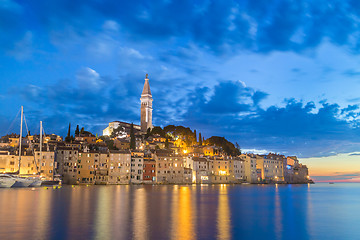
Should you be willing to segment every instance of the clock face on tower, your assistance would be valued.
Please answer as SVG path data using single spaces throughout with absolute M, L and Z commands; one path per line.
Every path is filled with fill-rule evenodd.
M 146 74 L 145 81 L 143 89 L 140 100 L 141 100 L 141 130 L 142 132 L 146 132 L 148 128 L 152 128 L 152 101 L 153 101 L 149 83 L 148 74 Z

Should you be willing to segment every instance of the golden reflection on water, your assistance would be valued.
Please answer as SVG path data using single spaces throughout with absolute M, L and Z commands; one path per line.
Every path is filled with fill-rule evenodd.
M 51 193 L 50 195 L 48 191 L 41 190 L 43 191 L 38 191 L 38 200 L 36 205 L 35 206 L 36 217 L 34 218 L 36 219 L 35 224 L 36 224 L 35 228 L 34 239 L 46 239 L 50 228 L 51 212 L 51 205 L 52 195 Z
M 95 221 L 96 219 L 95 226 L 95 239 L 99 239 L 104 240 L 111 239 L 111 233 L 109 230 L 109 228 L 111 224 L 111 218 L 110 220 L 111 212 L 111 207 L 110 198 L 109 194 L 111 193 L 106 187 L 102 187 L 98 189 L 97 200 L 97 205 L 95 211 Z
M 217 224 L 217 228 L 218 232 L 217 239 L 225 240 L 230 239 L 231 239 L 230 227 L 231 227 L 230 211 L 229 207 L 228 192 L 227 185 L 225 184 L 221 184 L 219 191 L 218 205 Z
M 78 229 L 79 225 L 78 217 L 77 217 L 80 213 L 81 204 L 82 204 L 79 198 L 82 192 L 80 188 L 79 190 L 76 186 L 75 188 L 72 188 L 70 194 L 70 199 L 69 210 L 68 212 L 69 216 L 68 220 L 69 222 L 68 227 L 67 238 L 74 238 L 77 236 L 72 236 L 71 232 L 72 233 L 76 233 L 77 229 Z
M 171 239 L 176 240 L 187 240 L 196 239 L 195 225 L 194 216 L 197 216 L 193 206 L 192 201 L 192 193 L 191 189 L 187 186 L 179 186 L 175 185 L 173 189 L 173 199 L 171 208 L 172 216 Z
M 117 237 L 115 238 L 120 239 L 126 239 L 127 236 L 128 224 L 130 217 L 129 212 L 130 206 L 129 202 L 130 196 L 129 198 L 130 192 L 130 186 L 128 185 L 123 185 L 119 186 L 110 186 L 116 189 L 113 192 L 112 190 L 113 194 L 111 198 L 112 199 L 111 203 L 112 211 L 111 215 L 112 217 L 111 221 L 112 221 L 111 227 L 113 228 L 112 231 L 112 235 Z M 112 214 L 115 213 L 117 214 Z
M 135 199 L 133 216 L 134 220 L 134 227 L 133 225 L 134 231 L 134 239 L 141 240 L 148 239 L 148 232 L 146 204 L 146 194 L 145 189 L 142 187 L 135 191 L 135 195 L 134 197 Z

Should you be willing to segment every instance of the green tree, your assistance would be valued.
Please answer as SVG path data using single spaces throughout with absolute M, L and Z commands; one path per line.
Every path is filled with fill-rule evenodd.
M 165 133 L 169 133 L 174 134 L 175 130 L 176 130 L 176 126 L 172 125 L 167 125 L 169 126 L 165 126 L 163 130 L 164 130 Z
M 236 141 L 235 146 L 238 151 L 240 155 L 241 153 L 241 149 L 238 143 Z
M 162 128 L 158 126 L 155 126 L 151 131 L 151 135 L 153 135 L 157 134 L 163 137 L 165 137 L 165 136 L 164 132 Z
M 115 148 L 114 141 L 109 139 L 105 140 L 105 142 L 109 150 L 115 150 Z
M 236 156 L 240 154 L 240 151 L 234 146 L 235 145 L 224 138 L 224 137 L 213 136 L 205 141 L 211 145 L 215 145 L 222 148 L 222 149 L 227 155 Z
M 70 137 L 71 129 L 71 123 L 69 123 L 68 132 L 67 137 Z
M 70 142 L 72 140 L 71 137 L 70 133 L 71 131 L 71 123 L 69 123 L 68 131 L 67 135 L 65 139 L 66 142 Z
M 85 131 L 83 126 L 80 131 L 80 132 L 82 135 Z
M 151 134 L 151 128 L 149 128 L 148 127 L 147 132 L 145 135 L 145 139 L 147 139 Z
M 136 145 L 134 131 L 133 123 L 132 122 L 130 129 L 130 149 L 134 150 L 136 149 Z
M 167 148 L 168 150 L 169 146 L 169 141 L 167 136 L 166 138 L 165 144 L 165 148 Z
M 197 143 L 197 133 L 195 128 L 194 133 L 195 143 Z
M 200 132 L 199 135 L 199 145 L 202 145 L 203 144 L 203 140 Z
M 79 125 L 77 125 L 75 132 L 75 136 L 78 136 L 80 132 L 79 127 Z

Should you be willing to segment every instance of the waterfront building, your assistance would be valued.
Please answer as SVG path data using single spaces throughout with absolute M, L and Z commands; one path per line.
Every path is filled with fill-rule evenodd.
M 100 156 L 99 159 L 95 159 L 94 167 L 95 173 L 95 184 L 101 185 L 106 184 L 108 183 L 109 171 L 109 169 L 110 155 L 108 151 L 103 152 L 99 151 Z
M 307 166 L 305 165 L 300 164 L 299 161 L 296 156 L 290 156 L 285 159 L 284 164 L 284 172 L 285 182 L 288 183 L 305 183 L 309 181 L 308 170 Z
M 256 166 L 258 177 L 258 181 L 273 182 L 283 182 L 284 180 L 283 165 L 283 158 L 280 156 L 275 156 L 270 154 L 268 155 L 258 155 L 256 159 Z
M 61 146 L 56 148 L 55 160 L 57 164 L 57 172 L 61 177 L 64 184 L 76 184 L 77 182 L 78 169 L 79 159 L 79 151 L 78 147 L 71 147 Z
M 236 182 L 238 183 L 246 181 L 245 180 L 245 161 L 242 159 L 238 157 L 233 157 L 229 159 L 230 168 L 229 173 L 231 176 L 232 174 L 232 179 Z
M 172 150 L 156 150 L 154 157 L 156 162 L 157 178 L 157 182 L 160 183 L 183 183 L 185 182 L 184 173 L 184 167 L 185 157 L 179 154 L 177 154 Z
M 4 172 L 10 173 L 15 172 L 19 170 L 19 156 L 18 151 L 13 151 L 7 150 L 9 151 L 1 151 L 0 154 L 0 172 L 6 173 Z M 37 174 L 37 169 L 35 165 L 34 158 L 34 156 L 31 150 L 22 150 L 21 159 L 20 174 Z
M 144 183 L 156 183 L 156 161 L 153 159 L 151 154 L 144 154 L 143 180 Z
M 131 154 L 131 183 L 142 183 L 143 179 L 143 174 L 144 156 L 144 152 L 140 151 L 132 151 Z
M 40 175 L 43 179 L 48 180 L 53 180 L 55 170 L 56 170 L 57 166 L 55 163 L 55 146 L 46 144 L 42 147 L 42 150 L 40 154 L 40 147 L 36 147 L 34 150 L 36 166 L 35 167 L 40 171 Z
M 9 150 L 5 151 L 0 151 L 0 173 L 10 172 L 14 172 L 17 171 L 18 167 L 18 162 L 19 156 L 17 156 L 14 154 L 16 153 Z
M 193 164 L 192 167 L 193 171 L 192 172 L 192 182 L 195 183 L 210 183 L 211 178 L 209 174 L 209 163 L 210 163 L 207 158 L 203 157 L 192 157 Z
M 190 168 L 184 167 L 184 176 L 183 180 L 184 178 L 183 183 L 186 184 L 190 184 L 192 183 L 192 179 L 193 173 L 192 175 L 193 170 Z
M 100 155 L 98 152 L 94 151 L 90 151 L 86 152 L 79 152 L 78 169 L 77 180 L 79 184 L 94 184 L 95 182 L 95 177 L 94 179 L 95 173 L 95 167 L 94 169 L 95 161 L 99 162 Z
M 140 100 L 141 102 L 141 131 L 143 132 L 147 132 L 147 129 L 150 128 L 152 129 L 152 103 L 153 101 L 149 83 L 148 74 L 146 74 L 145 81 L 143 89 Z
M 129 150 L 110 150 L 110 161 L 108 165 L 109 166 L 108 177 L 108 184 L 128 184 L 130 183 L 131 175 L 131 154 Z
M 223 157 L 211 157 L 209 163 L 209 170 L 211 173 L 211 183 L 228 183 L 233 181 L 233 175 L 230 175 L 230 163 L 228 159 L 224 159 Z
M 240 158 L 244 160 L 244 174 L 245 172 L 244 178 L 246 182 L 252 183 L 256 183 L 257 181 L 256 162 L 256 156 L 253 154 L 242 154 L 241 153 Z

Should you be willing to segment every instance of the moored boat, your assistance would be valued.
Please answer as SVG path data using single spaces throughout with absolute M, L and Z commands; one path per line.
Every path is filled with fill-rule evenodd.
M 30 179 L 24 177 L 16 176 L 12 176 L 16 181 L 12 187 L 29 187 L 34 181 Z
M 0 177 L 0 188 L 9 188 L 13 186 L 16 182 L 16 180 L 10 176 L 6 174 L 1 174 Z
M 43 180 L 41 186 L 52 186 L 61 185 L 61 181 L 59 180 L 45 180 L 44 182 Z
M 39 178 L 37 177 L 31 177 L 27 179 L 33 180 L 32 181 L 32 183 L 28 186 L 31 187 L 39 187 L 41 186 L 43 181 Z

